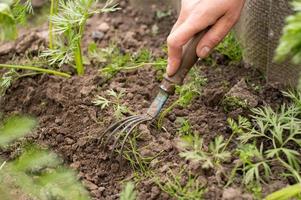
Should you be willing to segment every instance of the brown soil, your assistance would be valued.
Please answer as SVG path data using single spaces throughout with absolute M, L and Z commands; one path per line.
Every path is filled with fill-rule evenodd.
M 122 181 L 134 178 L 133 171 L 128 161 L 124 161 L 121 166 L 116 162 L 111 163 L 109 159 L 110 151 L 102 148 L 99 139 L 106 127 L 116 120 L 112 114 L 112 108 L 103 111 L 92 103 L 96 95 L 105 96 L 106 90 L 111 89 L 118 91 L 122 89 L 126 90 L 126 95 L 123 99 L 123 103 L 136 113 L 143 113 L 155 96 L 160 82 L 156 80 L 156 70 L 150 66 L 131 72 L 121 72 L 108 82 L 103 82 L 104 78 L 100 75 L 98 66 L 88 66 L 86 74 L 82 77 L 73 76 L 70 80 L 46 75 L 23 78 L 15 82 L 0 102 L 0 110 L 6 115 L 21 113 L 29 114 L 37 117 L 39 121 L 39 128 L 27 139 L 50 148 L 61 155 L 67 164 L 79 172 L 79 177 L 89 190 L 94 199 L 118 199 Z M 190 120 L 193 129 L 201 134 L 207 145 L 216 135 L 223 135 L 227 138 L 231 134 L 226 121 L 228 117 L 236 117 L 240 115 L 247 115 L 248 111 L 240 108 L 226 112 L 222 103 L 224 96 L 238 83 L 245 80 L 248 93 L 255 97 L 257 106 L 268 104 L 276 106 L 283 102 L 283 98 L 279 90 L 265 84 L 261 74 L 253 69 L 245 68 L 243 64 L 232 64 L 223 56 L 215 53 L 213 57 L 217 63 L 216 67 L 210 67 L 201 62 L 198 64 L 202 74 L 208 81 L 202 96 L 194 100 L 188 108 L 183 109 L 179 107 L 166 117 L 164 124 L 165 129 L 161 131 L 150 125 L 140 127 L 144 135 L 139 139 L 138 148 L 146 155 L 155 155 L 160 152 L 156 162 L 151 162 L 150 169 L 163 179 L 169 169 L 176 170 L 187 166 L 208 189 L 205 195 L 205 199 L 222 199 L 223 194 L 232 193 L 234 188 L 241 188 L 234 184 L 232 190 L 223 190 L 226 180 L 213 172 L 200 170 L 198 166 L 191 166 L 178 156 L 178 152 L 175 143 L 179 126 L 175 119 L 184 117 Z M 159 31 L 157 35 L 152 35 L 150 28 L 155 24 L 154 17 L 141 17 L 123 1 L 124 9 L 120 12 L 93 17 L 89 22 L 87 34 L 85 38 L 85 45 L 93 40 L 92 36 L 102 22 L 106 22 L 110 28 L 101 39 L 96 40 L 100 47 L 108 46 L 111 41 L 115 41 L 122 50 L 134 53 L 142 47 L 151 49 L 157 55 L 164 55 L 160 49 L 165 43 L 165 39 L 175 19 L 174 17 L 168 17 L 156 22 Z M 149 179 L 142 179 L 137 186 L 139 199 L 172 199 L 163 192 Z M 271 186 L 264 185 L 263 192 L 270 192 L 282 187 L 285 183 L 278 180 L 276 176 L 271 178 L 272 182 Z M 0 60 L 7 61 L 14 55 L 21 58 L 24 52 L 11 53 L 3 55 Z M 246 191 L 237 190 L 237 199 L 251 199 Z M 225 166 L 225 170 L 231 170 L 231 162 Z M 169 101 L 168 105 L 178 97 L 174 96 Z M 23 51 L 27 51 L 32 47 L 28 47 Z M 255 86 L 260 86 L 258 91 Z

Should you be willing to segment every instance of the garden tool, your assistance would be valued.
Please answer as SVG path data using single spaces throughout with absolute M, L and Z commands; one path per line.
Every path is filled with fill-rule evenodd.
M 208 29 L 207 29 L 195 35 L 193 39 L 189 41 L 187 45 L 183 48 L 183 52 L 182 61 L 180 66 L 177 72 L 172 76 L 165 75 L 160 87 L 159 91 L 156 97 L 145 114 L 136 116 L 131 116 L 120 121 L 115 123 L 108 128 L 101 137 L 101 141 L 105 135 L 108 135 L 106 140 L 104 144 L 108 144 L 108 143 L 115 135 L 115 140 L 113 144 L 112 153 L 114 152 L 119 140 L 123 139 L 121 146 L 120 155 L 122 155 L 126 142 L 129 137 L 135 128 L 136 127 L 141 124 L 153 120 L 158 116 L 169 97 L 169 96 L 174 94 L 176 85 L 182 85 L 185 78 L 188 73 L 197 61 L 198 59 L 196 52 L 197 45 Z

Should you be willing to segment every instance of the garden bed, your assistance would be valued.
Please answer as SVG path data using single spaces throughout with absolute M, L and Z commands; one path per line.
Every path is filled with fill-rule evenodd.
M 222 199 L 222 197 L 230 199 L 252 199 L 252 193 L 257 193 L 251 188 L 247 189 L 240 184 L 242 177 L 237 176 L 231 186 L 224 188 L 228 181 L 224 176 L 212 170 L 204 170 L 199 166 L 192 165 L 179 156 L 179 151 L 176 144 L 179 137 L 179 130 L 182 125 L 180 118 L 184 118 L 189 122 L 191 131 L 200 134 L 206 146 L 217 136 L 221 135 L 228 139 L 232 135 L 226 119 L 230 118 L 237 119 L 238 115 L 248 116 L 250 110 L 241 106 L 233 107 L 224 101 L 227 93 L 234 87 L 248 98 L 253 100 L 252 108 L 264 105 L 270 105 L 275 108 L 283 103 L 285 99 L 279 89 L 265 84 L 264 78 L 257 70 L 249 68 L 242 63 L 231 62 L 228 57 L 214 51 L 210 64 L 200 61 L 197 65 L 200 75 L 208 80 L 202 91 L 202 95 L 198 97 L 186 108 L 177 107 L 165 117 L 162 129 L 157 128 L 156 122 L 137 128 L 140 135 L 137 139 L 137 148 L 143 157 L 155 157 L 147 166 L 144 172 L 136 166 L 132 166 L 126 158 L 121 164 L 115 158 L 111 163 L 109 149 L 102 146 L 99 138 L 107 127 L 116 120 L 112 106 L 104 110 L 92 103 L 97 95 L 107 97 L 107 90 L 113 90 L 117 92 L 125 91 L 125 95 L 121 99 L 121 103 L 129 108 L 131 112 L 139 114 L 144 113 L 157 93 L 160 82 L 159 76 L 161 72 L 150 65 L 134 70 L 120 72 L 108 81 L 99 71 L 102 65 L 97 63 L 88 65 L 85 75 L 68 78 L 62 78 L 49 75 L 38 75 L 21 78 L 15 81 L 0 100 L 0 109 L 4 116 L 15 114 L 27 114 L 38 118 L 39 126 L 26 140 L 19 142 L 17 146 L 35 143 L 51 149 L 60 155 L 68 166 L 78 171 L 78 177 L 87 188 L 94 199 L 118 199 L 123 183 L 131 180 L 135 181 L 139 199 L 173 199 L 166 192 L 162 191 L 154 179 L 148 174 L 155 174 L 157 178 L 165 181 L 170 171 L 179 174 L 181 184 L 184 186 L 192 173 L 204 190 L 204 199 Z M 166 57 L 163 47 L 170 29 L 175 20 L 173 15 L 169 15 L 158 20 L 155 15 L 151 17 L 141 16 L 131 8 L 126 1 L 121 3 L 122 11 L 96 16 L 89 20 L 87 30 L 84 39 L 84 46 L 87 50 L 89 42 L 95 41 L 99 47 L 104 48 L 109 46 L 112 42 L 116 43 L 121 52 L 135 54 L 143 48 L 150 49 L 155 57 Z M 48 28 L 44 25 L 26 31 L 22 31 L 21 38 L 31 37 L 32 33 L 37 33 L 32 41 L 27 42 L 25 49 L 16 48 L 0 56 L 1 63 L 19 63 L 25 60 L 26 53 L 31 57 L 37 56 L 37 52 L 46 47 L 47 41 L 41 36 Z M 262 185 L 262 193 L 266 195 L 287 185 L 287 181 L 274 173 L 270 178 L 270 183 Z M 1 154 L 13 159 L 18 153 L 18 148 L 2 151 Z M 233 158 L 223 165 L 223 170 L 229 174 L 237 158 Z M 176 94 L 169 100 L 168 106 L 178 98 Z M 235 140 L 229 148 L 237 148 Z M 16 46 L 25 40 L 19 39 Z

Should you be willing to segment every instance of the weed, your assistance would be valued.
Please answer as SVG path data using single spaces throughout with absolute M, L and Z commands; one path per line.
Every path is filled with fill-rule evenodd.
M 170 195 L 170 196 L 180 200 L 197 200 L 202 199 L 202 197 L 205 191 L 204 187 L 198 182 L 197 177 L 193 177 L 189 172 L 188 174 L 187 181 L 183 182 L 183 179 L 185 175 L 186 175 L 185 170 L 181 170 L 179 173 L 175 174 L 174 172 L 170 171 L 167 173 L 166 181 L 165 179 L 163 184 L 161 178 L 162 177 L 155 177 L 155 181 L 158 186 L 159 186 L 161 190 Z
M 162 19 L 166 17 L 171 16 L 172 12 L 172 10 L 163 11 L 157 10 L 156 13 L 156 18 L 158 19 Z
M 104 49 L 98 50 L 94 44 L 90 45 L 89 51 L 91 52 L 92 58 L 97 58 L 97 60 L 101 62 L 106 64 L 105 67 L 100 70 L 101 73 L 108 78 L 115 76 L 118 72 L 122 71 L 126 71 L 133 70 L 143 67 L 147 65 L 150 65 L 154 67 L 158 70 L 162 70 L 166 65 L 167 64 L 166 60 L 164 60 L 160 58 L 154 58 L 151 53 L 150 51 L 143 49 L 137 53 L 132 55 L 128 53 L 121 53 L 119 49 L 118 49 L 116 45 L 110 45 L 108 48 Z
M 0 78 L 0 96 L 3 96 L 8 88 L 10 87 L 12 83 L 14 78 L 13 78 L 15 74 L 15 70 L 9 70 L 9 71 L 3 74 Z
M 179 155 L 187 160 L 194 162 L 202 163 L 202 168 L 207 169 L 211 168 L 213 169 L 217 169 L 221 167 L 220 164 L 224 162 L 229 160 L 231 157 L 231 153 L 227 151 L 223 150 L 226 145 L 222 136 L 216 137 L 214 141 L 210 143 L 208 151 L 205 151 L 204 148 L 203 139 L 198 136 L 198 134 L 194 134 L 194 135 L 183 136 L 178 144 L 181 149 L 183 149 L 183 151 Z
M 125 114 L 130 112 L 128 108 L 129 107 L 124 106 L 121 101 L 124 95 L 124 91 L 122 91 L 118 93 L 113 90 L 108 90 L 107 93 L 108 96 L 111 97 L 111 100 L 108 100 L 107 98 L 99 96 L 96 96 L 95 100 L 92 103 L 97 106 L 100 106 L 102 110 L 107 108 L 111 106 L 113 107 L 115 117 L 118 119 L 122 118 L 124 115 Z
M 129 146 L 125 148 L 124 153 L 124 157 L 130 164 L 135 173 L 139 174 L 143 174 L 144 176 L 148 176 L 150 173 L 149 167 L 150 163 L 158 156 L 150 157 L 143 157 L 137 148 L 137 136 L 134 136 L 130 138 L 129 142 Z
M 136 200 L 136 192 L 134 191 L 135 187 L 133 183 L 132 182 L 128 182 L 128 184 L 127 182 L 123 190 L 120 195 L 120 200 Z
M 235 37 L 233 32 L 230 32 L 220 44 L 216 47 L 216 51 L 228 57 L 231 61 L 232 62 L 240 62 L 242 59 L 242 50 L 239 43 L 237 41 Z
M 82 51 L 81 44 L 82 39 L 87 20 L 93 15 L 98 13 L 111 12 L 118 10 L 118 8 L 116 8 L 116 4 L 113 4 L 113 0 L 108 0 L 103 8 L 97 8 L 97 0 L 83 0 L 79 1 L 71 0 L 65 1 L 59 1 L 58 12 L 50 17 L 51 25 L 53 29 L 54 35 L 56 38 L 57 44 L 51 44 L 52 48 L 53 49 L 49 49 L 43 53 L 43 56 L 49 57 L 50 64 L 56 64 L 60 65 L 74 61 L 78 76 L 84 74 L 84 68 Z
M 16 26 L 19 24 L 23 24 L 26 22 L 26 18 L 27 14 L 32 14 L 33 10 L 31 4 L 31 0 L 22 1 L 20 0 L 16 0 L 14 1 L 1 2 L 0 5 L 0 35 L 0 41 L 9 39 L 7 40 L 15 39 L 18 35 Z
M 245 101 L 240 99 L 240 98 L 232 96 L 226 96 L 222 101 L 222 105 L 225 111 L 227 112 L 235 110 L 241 108 L 245 109 L 248 108 L 248 103 Z
M 161 114 L 158 121 L 158 127 L 162 127 L 163 123 L 163 120 L 167 114 L 171 112 L 174 108 L 178 106 L 185 107 L 189 105 L 197 96 L 201 95 L 202 89 L 205 84 L 206 84 L 207 80 L 201 76 L 200 75 L 198 70 L 194 69 L 192 69 L 190 73 L 190 82 L 187 83 L 182 86 L 178 86 L 176 89 L 176 94 L 180 96 L 179 97 L 178 100 L 174 102 L 174 103 L 161 113 Z
M 24 150 L 24 151 L 16 160 L 8 161 L 10 162 L 0 160 L 1 165 L 0 170 L 0 181 L 10 180 L 5 184 L 1 184 L 0 191 L 5 191 L 0 195 L 4 195 L 3 199 L 13 199 L 10 192 L 14 188 L 18 187 L 22 192 L 35 199 L 71 199 L 82 200 L 89 199 L 87 191 L 77 182 L 75 174 L 71 171 L 62 167 L 61 162 L 55 154 L 39 148 L 35 146 L 30 146 Z M 24 136 L 36 126 L 36 121 L 31 118 L 17 116 L 7 119 L 0 127 L 0 147 L 4 148 L 16 140 Z
M 177 120 L 181 123 L 181 127 L 178 130 L 179 135 L 181 136 L 188 135 L 192 135 L 193 133 L 191 125 L 189 121 L 189 120 L 183 118 L 179 118 L 179 120 Z

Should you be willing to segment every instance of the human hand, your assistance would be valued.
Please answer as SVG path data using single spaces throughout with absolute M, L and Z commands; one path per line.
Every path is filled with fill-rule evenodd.
M 212 26 L 199 43 L 196 50 L 197 55 L 201 58 L 207 57 L 211 50 L 221 42 L 238 20 L 245 2 L 245 0 L 182 0 L 182 6 L 179 17 L 167 39 L 168 49 L 168 61 L 167 74 L 170 76 L 174 75 L 178 69 L 181 63 L 182 51 L 183 47 L 194 35 L 208 27 Z

